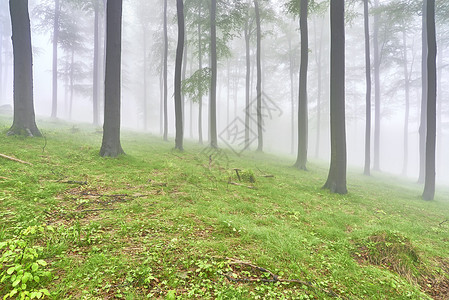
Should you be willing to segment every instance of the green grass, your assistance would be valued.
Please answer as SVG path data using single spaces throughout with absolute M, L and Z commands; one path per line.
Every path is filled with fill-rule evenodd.
M 293 161 L 265 154 L 248 152 L 239 158 L 226 150 L 210 159 L 203 147 L 193 143 L 186 143 L 184 152 L 173 151 L 173 142 L 168 143 L 146 133 L 122 132 L 122 145 L 127 155 L 114 159 L 98 157 L 101 135 L 91 126 L 40 121 L 39 126 L 46 138 L 5 137 L 11 121 L 8 117 L 0 117 L 0 152 L 30 162 L 32 166 L 0 158 L 0 236 L 1 253 L 0 275 L 13 266 L 20 266 L 12 275 L 29 266 L 29 273 L 46 272 L 38 282 L 32 280 L 12 287 L 11 277 L 0 283 L 0 297 L 16 288 L 20 292 L 47 289 L 52 299 L 102 299 L 111 298 L 136 299 L 325 299 L 337 296 L 344 299 L 444 299 L 448 291 L 449 273 L 449 220 L 449 192 L 440 186 L 435 201 L 427 202 L 420 199 L 421 186 L 379 174 L 369 178 L 350 171 L 348 177 L 348 195 L 335 195 L 321 189 L 327 175 L 327 167 L 319 163 L 310 163 L 308 173 L 291 168 Z M 21 254 L 33 248 L 37 255 L 24 260 Z M 33 272 L 31 265 L 39 259 L 47 263 Z M 266 283 L 273 277 L 265 269 L 278 276 L 282 281 Z M 239 182 L 234 168 L 242 169 Z

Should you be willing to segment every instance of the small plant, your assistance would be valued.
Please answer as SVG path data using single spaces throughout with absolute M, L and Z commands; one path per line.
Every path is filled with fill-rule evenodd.
M 51 277 L 51 273 L 45 269 L 47 262 L 39 258 L 42 252 L 42 247 L 28 245 L 34 235 L 44 232 L 47 227 L 39 226 L 32 226 L 20 232 L 19 237 L 2 242 L 0 242 L 0 291 L 4 299 L 10 298 L 27 299 L 42 299 L 50 294 L 48 290 L 41 287 L 45 281 Z

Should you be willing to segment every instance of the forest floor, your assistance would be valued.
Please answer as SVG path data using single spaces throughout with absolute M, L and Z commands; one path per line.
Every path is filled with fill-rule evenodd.
M 102 134 L 97 128 L 61 122 L 38 121 L 45 138 L 6 137 L 6 132 L 11 123 L 9 117 L 0 117 L 0 153 L 31 163 L 27 164 L 0 157 L 0 296 L 24 294 L 37 298 L 47 296 L 52 299 L 387 299 L 449 299 L 449 190 L 440 186 L 435 201 L 426 202 L 420 199 L 422 186 L 378 173 L 368 178 L 352 170 L 348 176 L 348 195 L 337 195 L 321 189 L 327 175 L 327 166 L 310 162 L 308 172 L 293 169 L 293 160 L 260 153 L 248 152 L 239 157 L 225 150 L 217 152 L 194 143 L 186 143 L 184 152 L 173 151 L 173 142 L 164 142 L 158 137 L 142 133 L 122 132 L 122 145 L 127 155 L 114 159 L 98 157 Z

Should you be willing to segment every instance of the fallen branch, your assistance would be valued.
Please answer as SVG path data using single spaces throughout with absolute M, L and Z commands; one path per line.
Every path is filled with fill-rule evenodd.
M 257 188 L 253 186 L 249 186 L 242 184 L 234 182 L 229 181 L 228 184 L 239 186 L 248 187 L 246 188 L 253 189 L 257 189 Z
M 9 178 L 1 176 L 0 175 L 0 179 L 5 180 L 9 180 Z
M 245 262 L 231 258 L 226 258 L 229 264 L 236 264 L 248 266 L 261 272 L 269 274 L 271 278 L 235 278 L 228 273 L 226 274 L 220 274 L 225 277 L 230 281 L 238 283 L 238 282 L 243 283 L 275 283 L 279 282 L 294 283 L 300 284 L 309 287 L 309 288 L 318 290 L 332 297 L 339 297 L 343 299 L 347 299 L 344 297 L 336 294 L 334 291 L 321 288 L 316 286 L 311 282 L 309 282 L 297 279 L 282 279 L 272 272 L 266 269 L 253 264 L 248 262 Z
M 119 209 L 113 208 L 106 208 L 104 209 L 89 209 L 78 211 L 74 211 L 78 213 L 90 212 L 105 211 L 114 211 Z
M 59 181 L 57 182 L 68 184 L 74 184 L 83 185 L 87 185 L 87 181 L 78 181 L 68 180 L 66 181 Z
M 33 164 L 19 159 L 9 156 L 5 155 L 0 153 L 0 157 L 2 157 L 9 160 L 17 162 L 24 164 L 33 165 Z
M 269 174 L 265 175 L 261 175 L 261 177 L 269 178 L 273 178 L 276 176 Z
M 447 219 L 439 223 L 439 226 L 443 225 L 444 223 L 449 222 L 449 219 Z

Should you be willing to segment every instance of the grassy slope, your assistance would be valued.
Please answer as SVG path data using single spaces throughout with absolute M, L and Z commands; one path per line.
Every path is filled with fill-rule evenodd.
M 123 133 L 122 145 L 127 155 L 116 159 L 105 159 L 98 156 L 101 135 L 88 126 L 75 130 L 68 124 L 40 123 L 41 128 L 48 141 L 43 152 L 44 140 L 4 136 L 11 121 L 3 116 L 0 120 L 0 152 L 34 163 L 30 166 L 0 158 L 0 182 L 0 241 L 18 238 L 22 229 L 32 225 L 50 224 L 55 230 L 24 237 L 30 245 L 42 246 L 41 255 L 49 264 L 53 277 L 42 284 L 50 290 L 54 299 L 68 298 L 123 297 L 128 299 L 143 298 L 203 298 L 244 299 L 248 298 L 287 299 L 330 298 L 332 293 L 351 299 L 421 299 L 426 297 L 423 286 L 435 295 L 443 293 L 446 261 L 449 238 L 448 226 L 449 200 L 447 190 L 440 191 L 433 202 L 420 201 L 421 187 L 379 175 L 369 179 L 356 173 L 349 173 L 348 195 L 334 195 L 320 189 L 328 172 L 320 165 L 309 164 L 310 172 L 301 172 L 291 168 L 292 162 L 267 155 L 250 153 L 238 158 L 230 152 L 211 161 L 199 145 L 187 144 L 183 153 L 172 151 L 173 143 L 163 143 L 159 138 L 137 133 Z M 260 278 L 268 273 L 226 258 L 232 258 L 271 270 L 281 278 L 307 281 L 309 285 L 279 283 L 273 284 L 230 282 L 221 274 L 234 274 L 235 278 Z M 228 185 L 228 180 L 238 181 L 232 168 L 243 168 L 243 174 L 254 173 L 255 189 L 246 188 L 254 184 L 243 180 L 241 186 Z M 381 245 L 386 257 L 374 257 L 380 252 L 378 243 L 371 237 L 385 236 L 394 237 Z M 416 253 L 418 258 L 408 262 L 407 250 Z M 68 180 L 87 181 L 87 185 L 63 183 Z M 0 285 L 1 296 L 8 291 Z M 262 176 L 271 173 L 275 178 Z M 377 259 L 378 265 L 369 264 Z

